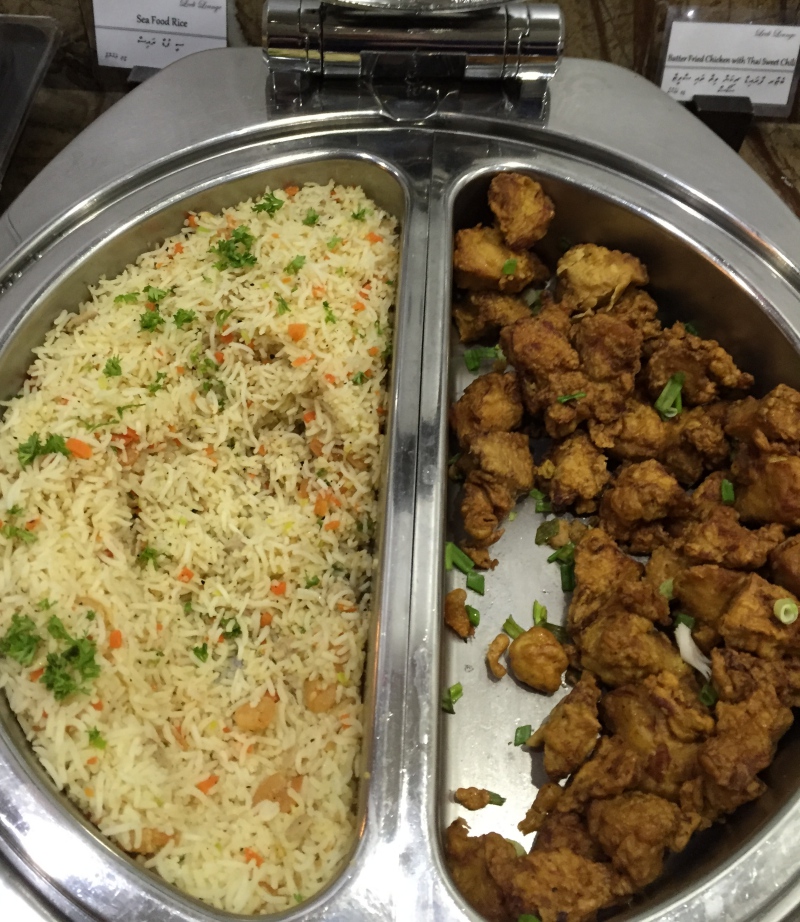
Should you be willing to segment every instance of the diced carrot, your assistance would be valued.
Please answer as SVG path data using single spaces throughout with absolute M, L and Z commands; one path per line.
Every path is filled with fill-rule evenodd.
M 259 869 L 264 862 L 263 857 L 254 849 L 247 847 L 243 849 L 243 855 L 246 862 L 254 862 Z
M 303 414 L 303 421 L 307 424 L 315 420 L 316 416 L 315 411 L 311 410 L 307 411 Z
M 324 285 L 312 286 L 312 295 L 318 298 L 325 294 L 326 289 Z
M 325 374 L 323 377 L 329 384 L 334 385 L 336 384 L 336 378 L 331 374 Z
M 383 416 L 381 415 L 385 415 L 387 411 L 384 407 L 379 406 L 376 410 L 377 414 Z
M 323 496 L 319 496 L 316 501 L 314 507 L 314 514 L 318 517 L 323 517 L 327 515 L 328 509 L 328 502 Z
M 291 780 L 290 785 L 295 791 L 299 793 L 302 787 L 303 781 L 303 775 L 297 775 Z
M 366 234 L 364 239 L 373 244 L 383 241 L 384 237 L 371 231 Z
M 323 452 L 323 444 L 320 439 L 314 438 L 309 441 L 309 448 L 312 453 L 317 457 L 322 456 Z
M 146 310 L 151 311 L 155 311 L 157 306 L 155 302 L 150 301 L 146 301 L 145 306 Z
M 287 276 L 282 278 L 282 280 L 285 284 L 289 284 L 293 281 L 292 280 L 291 276 Z
M 231 732 L 231 728 L 227 726 L 224 726 L 223 728 L 223 732 L 225 733 L 229 733 Z
M 257 450 L 257 454 L 263 457 L 266 453 L 266 448 L 264 445 L 260 445 Z
M 187 217 L 186 221 L 187 225 L 194 228 L 198 226 L 198 221 L 195 215 L 190 213 Z
M 195 403 L 197 399 L 197 392 L 193 392 L 190 396 L 190 402 Z
M 276 581 L 271 584 L 271 590 L 273 594 L 281 596 L 286 594 L 287 585 L 285 581 Z
M 112 434 L 111 439 L 115 441 L 123 441 L 126 446 L 138 442 L 140 437 L 136 431 L 129 427 L 125 433 L 116 433 Z
M 278 239 L 280 238 L 280 234 L 276 232 L 271 235 L 274 239 Z
M 163 624 L 157 622 L 156 627 L 157 632 L 162 632 L 163 630 Z
M 300 483 L 297 490 L 299 498 L 306 500 L 309 498 L 308 489 L 309 482 L 308 479 L 303 479 Z
M 183 583 L 187 583 L 192 580 L 194 576 L 194 572 L 188 567 L 184 566 L 176 578 Z
M 69 399 L 64 397 L 58 397 L 57 399 L 56 397 L 56 402 L 61 405 L 66 405 L 69 403 Z
M 339 611 L 344 612 L 349 612 L 351 613 L 356 611 L 356 607 L 353 606 L 348 603 L 343 602 L 339 602 L 336 607 Z
M 377 346 L 374 346 L 369 348 L 368 353 L 369 355 L 374 357 L 378 355 L 380 350 Z
M 112 649 L 118 649 L 122 647 L 123 641 L 122 634 L 120 630 L 116 629 L 112 630 L 109 636 L 109 647 Z
M 365 377 L 370 378 L 372 378 L 374 374 L 372 370 L 370 369 L 366 369 L 364 373 Z
M 98 701 L 96 702 L 91 702 L 91 707 L 97 711 L 102 711 L 104 706 L 102 701 Z
M 353 306 L 353 310 L 356 312 L 360 312 L 365 311 L 366 307 L 364 303 L 358 300 Z
M 65 444 L 70 453 L 81 459 L 88 459 L 92 457 L 93 449 L 89 444 L 75 437 L 66 439 Z
M 99 761 L 98 760 L 97 756 L 93 756 L 86 760 L 86 765 L 91 765 L 95 764 Z
M 219 780 L 219 776 L 212 774 L 205 779 L 199 782 L 195 785 L 199 790 L 205 794 L 208 794 L 211 789 L 216 785 Z
M 261 612 L 260 621 L 260 626 L 265 627 L 271 625 L 273 619 L 273 615 L 269 612 Z
M 370 290 L 371 288 L 371 281 L 367 281 L 362 287 L 366 290 Z
M 288 333 L 291 339 L 296 343 L 306 335 L 307 325 L 302 323 L 290 323 L 287 328 Z
M 231 333 L 229 334 L 225 334 L 218 337 L 219 341 L 224 344 L 228 344 L 234 340 L 236 333 Z
M 215 450 L 214 446 L 210 445 L 207 445 L 204 450 L 204 451 L 209 457 L 214 455 Z
M 332 520 L 325 523 L 322 529 L 328 531 L 337 530 L 340 526 L 340 520 Z
M 296 185 L 288 185 L 284 187 L 284 191 L 286 192 L 287 196 L 292 197 L 299 192 L 299 187 Z
M 173 252 L 175 255 L 183 253 L 184 247 L 183 249 L 183 245 L 179 242 L 180 243 L 176 243 Z
M 183 366 L 177 366 L 176 370 L 179 375 L 183 375 L 185 372 L 185 367 Z
M 292 366 L 295 367 L 299 367 L 311 361 L 312 356 L 300 356 L 291 362 Z
M 29 673 L 29 677 L 30 681 L 35 682 L 39 680 L 44 673 L 44 666 L 39 668 Z
M 94 797 L 94 789 L 90 787 L 85 787 L 84 789 L 84 793 L 87 798 L 91 798 Z
M 363 290 L 359 292 L 359 297 L 365 299 L 365 300 L 369 298 L 369 295 L 367 291 Z
M 221 365 L 224 361 L 224 355 L 221 351 L 217 351 L 214 353 L 214 357 L 217 363 Z
M 30 520 L 26 522 L 25 527 L 26 531 L 33 531 L 41 520 L 40 516 L 35 518 Z

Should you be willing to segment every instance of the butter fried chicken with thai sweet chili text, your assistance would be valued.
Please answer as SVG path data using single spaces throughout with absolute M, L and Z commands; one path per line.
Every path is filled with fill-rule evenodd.
M 491 180 L 487 202 L 495 223 L 459 230 L 455 237 L 453 314 L 471 371 L 490 361 L 493 369 L 475 378 L 449 410 L 456 451 L 448 472 L 460 485 L 460 541 L 447 550 L 473 576 L 495 567 L 494 546 L 522 496 L 546 514 L 535 543 L 549 545 L 571 598 L 565 628 L 549 624 L 543 606 L 527 631 L 512 619 L 482 634 L 464 589 L 453 590 L 446 599 L 445 621 L 465 642 L 485 644 L 490 675 L 503 682 L 508 671 L 534 694 L 556 692 L 566 674 L 572 689 L 523 743 L 542 751 L 549 782 L 540 788 L 518 829 L 537 834 L 528 854 L 497 833 L 472 837 L 462 817 L 445 830 L 445 854 L 453 879 L 467 901 L 490 922 L 514 922 L 532 915 L 544 922 L 592 922 L 600 911 L 622 905 L 661 875 L 666 857 L 685 848 L 691 837 L 765 791 L 759 775 L 769 764 L 800 700 L 800 393 L 782 384 L 761 398 L 747 395 L 754 382 L 717 341 L 701 338 L 688 322 L 663 327 L 648 291 L 648 269 L 636 256 L 590 243 L 571 246 L 551 269 L 533 249 L 546 235 L 556 209 L 539 183 L 524 174 L 500 173 Z M 503 799 L 481 788 L 464 787 L 455 800 L 470 811 Z

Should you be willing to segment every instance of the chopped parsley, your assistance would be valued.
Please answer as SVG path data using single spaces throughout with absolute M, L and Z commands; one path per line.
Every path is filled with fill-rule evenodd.
M 17 452 L 20 463 L 23 468 L 31 464 L 36 457 L 49 454 L 59 453 L 69 457 L 70 453 L 66 446 L 64 437 L 50 433 L 43 444 L 38 433 L 33 433 L 27 440 L 18 446 Z
M 220 628 L 222 635 L 225 639 L 232 639 L 242 635 L 242 630 L 236 618 L 230 617 L 232 618 L 223 618 L 220 622 Z
M 216 312 L 215 317 L 215 322 L 218 328 L 222 329 L 222 328 L 227 320 L 233 313 L 235 309 L 222 309 Z
M 196 313 L 193 311 L 180 308 L 175 313 L 173 316 L 174 325 L 181 330 L 186 324 L 193 322 L 196 318 Z
M 36 535 L 32 532 L 26 529 L 7 523 L 0 528 L 0 535 L 10 540 L 16 538 L 26 543 L 34 543 L 37 539 Z
M 140 329 L 144 331 L 154 332 L 165 323 L 165 319 L 161 314 L 157 308 L 152 310 L 147 310 L 140 315 Z
M 316 225 L 319 220 L 320 215 L 312 208 L 309 208 L 304 218 L 302 223 L 307 226 L 312 226 Z
M 36 631 L 36 624 L 30 617 L 13 614 L 9 629 L 0 640 L 0 654 L 16 660 L 23 666 L 31 665 L 42 639 Z
M 149 394 L 153 395 L 164 388 L 163 381 L 167 378 L 166 372 L 159 371 L 154 382 L 146 386 Z
M 193 647 L 193 652 L 196 657 L 202 662 L 207 662 L 209 654 L 208 647 L 207 643 L 203 643 L 202 646 Z
M 184 613 L 188 615 L 188 614 L 192 613 L 193 609 L 193 605 L 191 599 L 183 603 L 183 609 Z
M 297 255 L 285 266 L 284 270 L 287 275 L 296 275 L 306 262 L 306 257 L 302 255 Z
M 501 269 L 503 275 L 511 276 L 516 272 L 518 264 L 518 260 L 514 259 L 507 259 L 504 263 Z
M 327 301 L 323 301 L 322 304 L 325 315 L 325 323 L 336 323 L 337 319 L 330 306 Z
M 358 371 L 353 375 L 351 380 L 353 384 L 357 385 L 361 385 L 365 383 L 368 379 L 363 371 Z
M 117 406 L 116 409 L 120 421 L 122 420 L 124 412 L 130 409 L 144 406 L 144 403 L 133 403 L 127 405 Z
M 279 294 L 275 292 L 275 296 L 277 301 L 276 315 L 280 316 L 290 311 L 290 307 L 284 298 Z
M 326 245 L 329 250 L 335 250 L 343 241 L 343 239 L 337 236 L 335 236 L 328 240 Z
M 135 303 L 138 299 L 141 292 L 135 291 L 116 296 L 114 299 L 114 303 Z
M 273 192 L 267 192 L 261 200 L 255 203 L 252 207 L 252 211 L 258 213 L 266 213 L 272 217 L 284 204 L 284 200 L 278 197 Z
M 148 301 L 157 304 L 166 298 L 168 295 L 173 293 L 174 289 L 165 290 L 150 286 L 146 286 L 144 289 L 144 294 Z
M 104 750 L 107 746 L 107 742 L 103 737 L 98 729 L 96 727 L 88 730 L 89 744 L 93 747 L 100 750 Z
M 148 564 L 152 562 L 154 569 L 159 569 L 158 557 L 165 555 L 156 549 L 146 544 L 137 556 L 137 560 L 142 568 L 146 568 Z
M 305 588 L 309 589 L 318 586 L 320 583 L 320 579 L 317 575 L 306 579 L 305 584 Z
M 250 233 L 248 228 L 242 225 L 234 229 L 229 239 L 219 240 L 215 247 L 209 248 L 209 252 L 220 258 L 214 263 L 214 267 L 221 271 L 227 269 L 237 269 L 255 265 L 257 260 L 251 249 L 256 238 Z
M 103 371 L 103 374 L 108 377 L 121 376 L 122 373 L 120 357 L 118 356 L 113 356 L 106 361 Z
M 355 220 L 363 222 L 367 216 L 372 213 L 366 208 L 362 208 L 352 213 L 351 212 L 351 217 Z
M 51 616 L 46 628 L 52 637 L 67 644 L 67 648 L 61 653 L 48 653 L 47 664 L 40 680 L 54 695 L 57 700 L 62 700 L 74 692 L 89 693 L 83 683 L 100 675 L 101 669 L 95 659 L 96 651 L 96 644 L 87 638 L 74 638 L 70 636 L 60 619 L 56 616 Z

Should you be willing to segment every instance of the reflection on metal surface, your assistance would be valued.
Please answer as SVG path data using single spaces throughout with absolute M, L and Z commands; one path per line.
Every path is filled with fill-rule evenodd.
M 475 694 L 454 722 L 439 713 L 440 685 L 479 672 L 480 643 L 456 648 L 441 635 L 442 553 L 445 516 L 446 406 L 451 396 L 449 300 L 453 226 L 474 220 L 492 172 L 511 167 L 543 177 L 558 206 L 559 233 L 632 249 L 649 264 L 655 296 L 671 313 L 698 317 L 766 387 L 775 379 L 798 383 L 796 354 L 800 345 L 800 245 L 796 220 L 743 164 L 656 89 L 617 69 L 592 62 L 564 62 L 551 82 L 548 126 L 524 120 L 495 101 L 484 109 L 440 108 L 434 118 L 397 125 L 371 95 L 327 90 L 287 117 L 269 108 L 259 50 L 196 55 L 169 68 L 126 98 L 53 163 L 0 221 L 0 381 L 5 396 L 17 390 L 31 352 L 64 304 L 77 303 L 99 273 L 119 271 L 141 249 L 178 226 L 187 207 L 217 208 L 266 184 L 301 179 L 357 182 L 388 211 L 403 210 L 404 238 L 390 433 L 386 462 L 383 554 L 392 553 L 377 586 L 378 609 L 367 672 L 373 710 L 366 739 L 360 841 L 342 875 L 320 895 L 279 917 L 285 920 L 477 920 L 452 886 L 443 867 L 439 833 L 450 812 L 449 790 L 489 762 L 507 765 L 525 791 L 531 769 L 516 750 L 509 758 L 502 708 L 520 708 L 513 685 L 507 698 Z M 0 733 L 0 847 L 26 879 L 73 920 L 112 922 L 211 922 L 222 914 L 181 895 L 110 847 L 48 782 L 6 706 Z M 800 734 L 788 734 L 768 777 L 772 792 L 707 838 L 622 918 L 651 922 L 778 922 L 800 900 L 798 771 Z M 506 535 L 527 571 L 522 589 L 514 567 L 493 603 L 511 608 L 550 588 L 524 545 L 525 512 Z M 185 106 L 187 86 L 206 104 Z M 475 730 L 482 725 L 497 735 L 481 743 Z M 130 124 L 148 124 L 148 133 L 131 133 Z

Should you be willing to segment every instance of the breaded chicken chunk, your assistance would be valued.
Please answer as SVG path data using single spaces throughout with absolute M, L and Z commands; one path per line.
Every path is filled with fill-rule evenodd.
M 788 656 L 766 660 L 744 652 L 723 647 L 715 649 L 711 652 L 712 669 L 712 680 L 721 700 L 733 703 L 741 702 L 750 697 L 760 688 L 773 686 L 781 703 L 788 707 L 800 707 L 800 656 Z
M 455 270 L 455 283 L 458 287 L 473 290 L 490 290 L 512 293 L 516 293 L 532 283 L 543 283 L 549 278 L 550 272 L 537 256 L 525 250 L 513 249 L 506 245 L 498 229 L 479 226 L 458 231 L 455 240 L 454 266 Z
M 702 339 L 687 332 L 682 323 L 676 323 L 651 342 L 652 350 L 643 372 L 643 377 L 646 387 L 653 399 L 657 399 L 672 376 L 680 372 L 685 376 L 681 393 L 683 404 L 702 405 L 711 403 L 718 399 L 721 391 L 745 391 L 753 385 L 753 376 L 739 370 L 730 355 L 714 340 Z
M 488 203 L 497 220 L 499 227 L 508 246 L 514 249 L 529 249 L 546 234 L 555 212 L 552 200 L 547 196 L 539 183 L 527 176 L 513 172 L 498 173 L 491 181 L 488 196 Z
M 786 454 L 763 454 L 740 450 L 735 457 L 732 467 L 732 472 L 735 485 L 735 507 L 744 522 L 774 522 L 793 527 L 800 527 L 800 457 Z
M 800 597 L 800 535 L 795 535 L 780 544 L 771 551 L 768 558 L 770 578 L 775 583 L 787 589 L 796 596 Z
M 503 374 L 492 372 L 475 379 L 465 390 L 462 396 L 450 409 L 450 424 L 455 431 L 461 448 L 468 449 L 471 442 L 478 435 L 492 431 L 508 432 L 517 428 L 522 423 L 523 409 L 517 376 L 513 374 Z
M 573 342 L 578 352 L 584 372 L 594 381 L 614 381 L 619 388 L 628 392 L 632 391 L 634 380 L 641 367 L 642 334 L 609 312 L 587 316 L 573 325 Z
M 800 392 L 781 383 L 760 400 L 750 397 L 729 405 L 725 429 L 728 434 L 738 439 L 749 442 L 755 447 L 765 452 L 787 450 L 796 453 L 800 450 Z
M 463 640 L 474 635 L 475 629 L 470 621 L 465 607 L 467 596 L 466 591 L 458 587 L 445 595 L 444 616 L 445 623 Z
M 567 655 L 562 646 L 549 629 L 535 626 L 513 640 L 508 650 L 508 661 L 514 677 L 528 686 L 544 693 L 551 694 L 561 686 L 561 679 L 569 663 Z
M 599 314 L 607 313 L 616 318 L 622 320 L 639 333 L 644 341 L 652 339 L 661 332 L 662 327 L 657 318 L 658 306 L 651 296 L 641 289 L 629 287 L 614 303 L 599 310 Z
M 567 849 L 574 854 L 595 862 L 605 861 L 605 855 L 599 845 L 589 834 L 584 817 L 576 813 L 552 813 L 541 821 L 531 853 L 561 849 Z
M 727 406 L 723 402 L 685 410 L 666 424 L 667 439 L 658 457 L 666 469 L 685 485 L 692 485 L 707 471 L 713 471 L 727 464 L 731 447 L 723 428 Z
M 507 861 L 517 856 L 512 844 L 497 834 L 491 833 L 487 836 L 469 837 L 469 828 L 463 818 L 458 818 L 445 831 L 445 862 L 455 885 L 469 904 L 489 922 L 509 922 L 511 917 L 501 888 L 489 872 L 487 861 L 487 841 L 491 841 L 496 853 L 505 850 Z
M 745 577 L 719 621 L 719 631 L 728 647 L 755 654 L 766 659 L 772 659 L 785 655 L 800 653 L 800 619 L 789 625 L 780 622 L 774 612 L 775 602 L 786 599 L 798 605 L 798 600 L 782 587 L 773 585 L 756 574 L 750 574 Z
M 744 575 L 738 571 L 714 565 L 697 565 L 681 570 L 673 580 L 673 593 L 681 609 L 698 621 L 692 633 L 693 638 L 702 651 L 707 652 L 719 642 L 719 622 L 742 583 Z
M 657 411 L 649 404 L 645 404 L 634 398 L 628 398 L 623 413 L 610 423 L 601 423 L 594 421 L 589 422 L 589 432 L 594 444 L 616 459 L 637 462 L 660 458 L 665 450 L 669 440 L 668 424 L 663 421 Z
M 491 291 L 473 291 L 468 293 L 464 300 L 456 302 L 453 307 L 453 315 L 458 329 L 461 342 L 470 343 L 489 339 L 496 340 L 502 328 L 510 325 L 517 321 L 531 316 L 531 311 L 527 304 L 520 298 Z
M 722 505 L 709 505 L 693 520 L 684 526 L 678 543 L 681 553 L 694 564 L 709 563 L 732 569 L 754 570 L 763 567 L 769 554 L 785 538 L 785 531 L 782 525 L 768 525 L 752 531 L 739 523 L 739 516 L 735 509 Z
M 582 310 L 614 304 L 630 285 L 641 286 L 648 283 L 647 269 L 637 258 L 629 254 L 592 244 L 582 244 L 573 247 L 562 256 L 557 265 L 557 274 L 562 285 L 570 291 Z
M 621 738 L 602 736 L 591 758 L 584 763 L 571 778 L 554 808 L 556 812 L 566 813 L 573 812 L 582 812 L 586 804 L 595 799 L 611 797 L 635 788 L 641 776 L 642 768 L 638 755 Z
M 591 754 L 597 744 L 600 725 L 597 715 L 597 706 L 601 695 L 593 674 L 583 671 L 580 681 L 556 706 L 545 721 L 527 742 L 534 748 L 544 747 L 544 766 L 549 778 L 559 780 L 575 772 Z
M 576 432 L 554 446 L 548 456 L 553 466 L 552 475 L 548 480 L 548 491 L 553 504 L 558 510 L 573 506 L 575 512 L 580 515 L 587 514 L 595 511 L 597 507 L 597 499 L 611 477 L 607 470 L 607 459 L 593 444 L 585 433 Z

